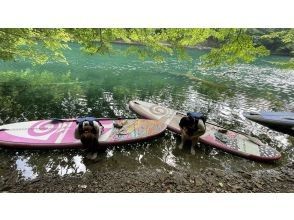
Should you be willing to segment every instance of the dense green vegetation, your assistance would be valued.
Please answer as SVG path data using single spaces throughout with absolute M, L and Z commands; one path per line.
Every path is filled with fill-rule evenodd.
M 182 59 L 186 58 L 193 59 L 186 54 L 185 48 L 200 45 L 207 45 L 208 42 L 212 42 L 213 47 L 208 54 L 202 57 L 202 64 L 209 66 L 223 64 L 227 64 L 231 65 L 240 62 L 244 62 L 248 63 L 254 61 L 257 57 L 269 55 L 271 51 L 293 56 L 294 29 L 288 29 L 202 29 L 179 29 L 175 28 L 171 29 L 95 29 L 22 29 L 0 29 L 0 59 L 5 60 L 13 60 L 22 58 L 29 59 L 36 64 L 44 64 L 50 60 L 67 63 L 65 56 L 63 54 L 64 50 L 70 49 L 69 42 L 76 42 L 81 46 L 81 50 L 89 54 L 98 54 L 114 53 L 112 43 L 116 41 L 121 41 L 126 43 L 144 45 L 140 47 L 136 46 L 130 47 L 127 51 L 128 54 L 135 54 L 142 58 L 151 57 L 159 62 L 164 60 L 164 55 L 175 55 Z M 284 67 L 294 67 L 294 60 L 290 59 L 288 63 L 279 64 Z
M 288 29 L 290 30 L 284 29 L 265 29 L 263 34 L 260 38 L 261 43 L 267 47 L 273 54 L 286 55 L 291 57 L 293 57 L 289 59 L 289 62 L 277 63 L 276 64 L 282 67 L 289 68 L 294 68 L 294 29 Z

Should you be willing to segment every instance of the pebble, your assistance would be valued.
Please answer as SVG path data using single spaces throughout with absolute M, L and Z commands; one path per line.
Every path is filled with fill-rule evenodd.
M 225 176 L 225 172 L 221 170 L 215 170 L 215 173 L 217 177 L 221 177 Z
M 255 186 L 260 189 L 264 188 L 262 186 L 262 185 L 256 182 L 255 181 Z
M 274 177 L 278 180 L 282 181 L 283 179 L 279 176 Z
M 204 184 L 203 180 L 199 179 L 196 179 L 195 181 L 195 185 L 198 186 L 202 186 Z
M 78 187 L 82 189 L 86 189 L 87 187 L 87 185 L 78 185 Z

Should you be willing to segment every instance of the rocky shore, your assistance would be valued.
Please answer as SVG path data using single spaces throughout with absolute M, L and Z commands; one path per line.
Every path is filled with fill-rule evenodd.
M 48 175 L 31 180 L 23 180 L 16 174 L 1 176 L 0 183 L 0 192 L 6 192 L 46 193 L 55 192 L 64 192 L 68 193 L 73 192 L 80 192 L 96 193 L 100 192 L 113 193 L 117 193 L 121 192 L 128 193 L 138 192 L 155 193 L 165 193 L 196 192 L 207 193 L 214 192 L 218 193 L 231 192 L 235 193 L 252 192 L 270 192 L 274 193 L 283 192 L 294 192 L 294 162 L 280 168 L 260 171 L 246 172 L 240 170 L 235 172 L 209 168 L 194 172 L 174 170 L 168 170 L 140 168 L 135 171 L 117 170 L 119 171 L 93 172 L 72 176 L 68 175 L 62 176 L 54 175 L 50 176 Z

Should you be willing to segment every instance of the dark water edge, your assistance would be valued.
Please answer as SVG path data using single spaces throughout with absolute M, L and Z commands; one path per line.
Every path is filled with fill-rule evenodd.
M 100 117 L 114 117 L 120 115 L 127 117 L 137 116 L 129 110 L 127 106 L 128 101 L 135 99 L 155 102 L 169 107 L 186 111 L 202 111 L 208 113 L 210 121 L 230 129 L 241 131 L 255 136 L 282 153 L 282 159 L 274 163 L 262 163 L 245 159 L 202 145 L 197 151 L 196 156 L 190 155 L 188 148 L 183 151 L 176 149 L 180 139 L 168 131 L 165 136 L 148 142 L 112 148 L 99 155 L 98 160 L 93 163 L 84 159 L 85 152 L 81 150 L 57 150 L 49 151 L 13 150 L 1 149 L 0 154 L 1 165 L 0 174 L 3 181 L 13 172 L 17 175 L 15 184 L 22 180 L 26 182 L 54 177 L 58 178 L 77 178 L 77 181 L 97 173 L 136 172 L 141 169 L 152 173 L 161 170 L 168 173 L 173 169 L 180 173 L 191 172 L 203 172 L 207 169 L 219 169 L 227 173 L 234 172 L 241 170 L 248 173 L 287 168 L 288 164 L 294 161 L 293 152 L 293 139 L 287 135 L 272 130 L 245 119 L 242 113 L 247 110 L 294 111 L 294 105 L 294 74 L 293 70 L 282 70 L 270 65 L 271 61 L 283 60 L 283 57 L 275 56 L 259 60 L 253 64 L 240 64 L 235 67 L 220 67 L 212 69 L 205 69 L 200 66 L 201 61 L 197 58 L 204 52 L 192 49 L 187 50 L 191 56 L 196 57 L 195 62 L 179 61 L 172 57 L 168 57 L 165 63 L 158 64 L 151 60 L 140 60 L 135 57 L 118 55 L 93 56 L 81 55 L 76 47 L 66 54 L 69 61 L 69 65 L 50 63 L 43 66 L 33 66 L 25 61 L 0 63 L 1 87 L 0 101 L 3 105 L 0 111 L 0 124 L 57 117 L 67 118 L 90 114 Z M 117 45 L 116 50 L 124 50 L 127 45 Z

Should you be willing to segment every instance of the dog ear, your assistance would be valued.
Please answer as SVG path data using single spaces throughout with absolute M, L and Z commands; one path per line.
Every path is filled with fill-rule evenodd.
M 186 124 L 187 117 L 185 116 L 181 118 L 179 125 L 181 128 L 185 127 L 187 123 Z

